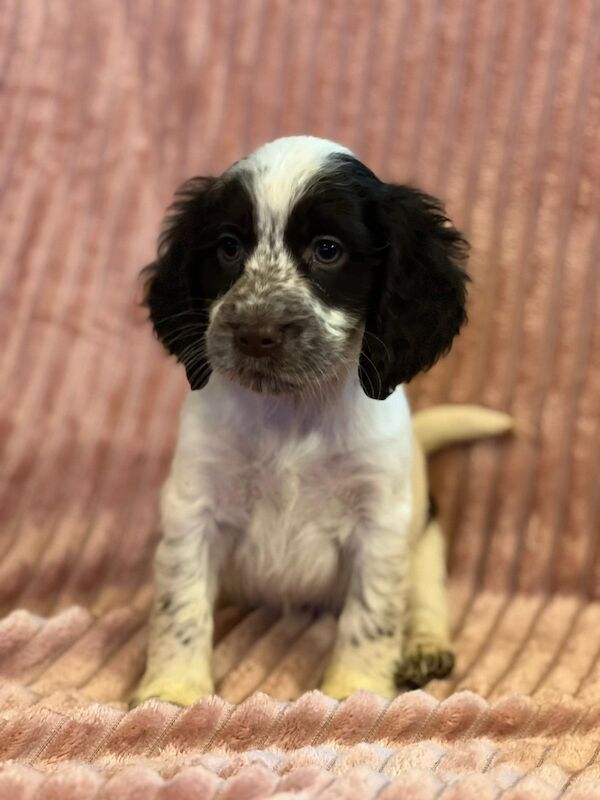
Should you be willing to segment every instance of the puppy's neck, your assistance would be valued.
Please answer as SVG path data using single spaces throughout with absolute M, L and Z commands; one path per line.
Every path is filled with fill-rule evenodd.
M 307 387 L 305 391 L 296 395 L 269 395 L 255 392 L 221 375 L 213 373 L 205 391 L 213 396 L 215 402 L 226 404 L 246 427 L 256 425 L 257 434 L 266 428 L 273 430 L 294 431 L 307 434 L 316 429 L 322 429 L 338 422 L 348 421 L 354 416 L 352 412 L 355 407 L 368 400 L 363 392 L 357 375 L 346 374 L 342 377 L 337 377 L 314 388 Z

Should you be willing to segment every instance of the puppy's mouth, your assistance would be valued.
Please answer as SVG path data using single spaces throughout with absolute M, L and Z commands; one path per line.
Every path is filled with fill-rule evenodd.
M 273 358 L 254 358 L 248 357 L 231 369 L 226 372 L 228 378 L 233 381 L 256 393 L 273 395 L 292 394 L 300 394 L 310 381 L 307 375 L 303 382 L 299 376 L 292 376 L 282 371 L 277 359 Z

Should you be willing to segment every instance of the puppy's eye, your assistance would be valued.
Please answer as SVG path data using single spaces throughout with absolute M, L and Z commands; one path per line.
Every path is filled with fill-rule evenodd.
M 343 245 L 338 240 L 331 237 L 322 237 L 317 239 L 313 243 L 313 250 L 314 258 L 320 263 L 327 265 L 331 265 L 336 263 L 340 260 L 344 253 Z
M 217 252 L 220 259 L 224 262 L 229 264 L 237 262 L 242 257 L 242 246 L 239 240 L 233 235 L 228 234 L 220 237 L 217 248 Z

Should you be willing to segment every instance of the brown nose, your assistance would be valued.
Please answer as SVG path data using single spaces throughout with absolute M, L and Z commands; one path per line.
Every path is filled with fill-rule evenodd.
M 271 324 L 262 323 L 253 325 L 239 325 L 234 332 L 234 341 L 236 348 L 246 355 L 258 358 L 265 357 L 274 354 L 280 346 L 283 340 L 282 327 L 277 325 Z

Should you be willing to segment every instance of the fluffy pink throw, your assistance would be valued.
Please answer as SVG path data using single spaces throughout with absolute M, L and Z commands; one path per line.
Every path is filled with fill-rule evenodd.
M 600 242 L 600 29 L 598 0 L 156 0 L 5 0 L 0 5 L 0 390 L 0 798 L 278 800 L 464 800 L 600 797 L 600 542 L 599 532 L 600 348 L 598 257 Z M 156 230 L 175 186 L 189 175 L 217 173 L 252 148 L 279 135 L 308 132 L 343 141 L 386 179 L 412 182 L 442 198 L 472 243 L 470 323 L 450 356 L 410 387 L 416 409 L 444 402 L 484 404 L 516 418 L 518 435 L 441 454 L 431 463 L 432 483 L 448 539 L 457 666 L 453 677 L 387 703 L 375 696 L 356 695 L 340 705 L 314 691 L 331 643 L 334 622 L 226 610 L 218 620 L 215 666 L 219 695 L 186 709 L 150 704 L 127 713 L 124 701 L 142 667 L 151 584 L 149 565 L 156 538 L 156 498 L 170 458 L 185 378 L 160 350 L 136 302 L 136 274 L 153 256 Z

